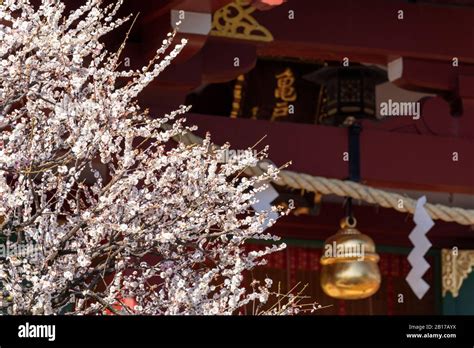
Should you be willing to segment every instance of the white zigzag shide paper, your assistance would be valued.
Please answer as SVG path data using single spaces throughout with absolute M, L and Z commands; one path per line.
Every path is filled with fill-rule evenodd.
M 422 299 L 430 287 L 423 279 L 423 276 L 430 267 L 429 263 L 423 258 L 432 245 L 426 236 L 427 232 L 433 227 L 434 222 L 426 211 L 424 205 L 426 202 L 426 197 L 424 196 L 417 200 L 414 216 L 415 227 L 409 235 L 410 240 L 414 246 L 408 257 L 408 260 L 412 268 L 406 279 L 408 283 L 418 298 L 418 299 Z
M 270 220 L 276 220 L 278 217 L 278 213 L 271 211 L 272 207 L 271 203 L 279 196 L 278 192 L 275 189 L 271 184 L 268 184 L 268 187 L 264 190 L 255 194 L 255 198 L 259 201 L 251 205 L 256 212 L 267 212 L 268 214 L 266 219 L 262 226 L 269 227 Z M 259 185 L 255 187 L 259 187 Z

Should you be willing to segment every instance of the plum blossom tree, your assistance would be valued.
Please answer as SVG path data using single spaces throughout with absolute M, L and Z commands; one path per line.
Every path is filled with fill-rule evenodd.
M 138 94 L 165 69 L 184 47 L 187 41 L 175 42 L 175 33 L 170 33 L 148 65 L 137 71 L 121 68 L 121 54 L 124 44 L 117 51 L 108 52 L 101 41 L 104 36 L 131 18 L 116 18 L 122 0 L 107 6 L 100 0 L 89 0 L 76 10 L 66 14 L 65 5 L 59 0 L 41 0 L 38 7 L 26 0 L 4 0 L 0 8 L 0 252 L 0 309 L 7 314 L 103 314 L 107 312 L 133 314 L 234 314 L 251 301 L 265 304 L 270 294 L 271 279 L 246 288 L 243 281 L 245 272 L 265 263 L 265 256 L 284 248 L 284 244 L 272 242 L 262 251 L 246 251 L 244 245 L 250 239 L 278 241 L 264 230 L 267 213 L 254 211 L 251 207 L 257 194 L 279 171 L 273 167 L 259 177 L 247 177 L 241 173 L 249 166 L 254 166 L 266 156 L 266 149 L 256 156 L 249 151 L 228 159 L 226 163 L 218 162 L 230 145 L 215 148 L 208 137 L 199 145 L 189 146 L 172 142 L 172 138 L 195 129 L 185 125 L 183 115 L 189 108 L 184 106 L 162 117 L 152 117 L 136 103 Z M 290 313 L 293 306 L 288 306 L 269 313 Z

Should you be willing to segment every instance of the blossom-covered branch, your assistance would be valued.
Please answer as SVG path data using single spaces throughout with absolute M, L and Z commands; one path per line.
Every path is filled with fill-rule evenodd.
M 136 103 L 140 92 L 164 70 L 185 46 L 186 40 L 174 44 L 175 33 L 169 34 L 149 65 L 140 70 L 121 70 L 120 52 L 108 52 L 100 41 L 103 36 L 126 22 L 129 18 L 115 18 L 122 1 L 105 7 L 100 0 L 91 0 L 67 15 L 62 1 L 42 0 L 39 7 L 35 7 L 27 0 L 4 0 L 0 8 L 0 245 L 6 250 L 17 250 L 22 245 L 34 246 L 29 252 L 0 254 L 0 309 L 9 314 L 55 314 L 67 311 L 76 314 L 102 314 L 108 311 L 117 312 L 117 305 L 128 314 L 233 314 L 251 301 L 265 302 L 270 292 L 271 280 L 247 290 L 243 282 L 243 273 L 265 262 L 263 256 L 284 248 L 284 244 L 275 244 L 260 252 L 245 252 L 244 243 L 250 239 L 279 240 L 263 231 L 267 213 L 254 212 L 251 207 L 258 191 L 265 189 L 264 183 L 279 173 L 274 167 L 260 177 L 247 178 L 241 174 L 247 166 L 253 166 L 267 154 L 265 150 L 256 157 L 250 151 L 220 163 L 230 145 L 215 149 L 207 136 L 202 145 L 190 146 L 172 143 L 172 138 L 190 130 L 181 116 L 189 109 L 185 105 L 163 117 L 151 116 Z M 134 299 L 131 308 L 123 304 L 124 299 Z

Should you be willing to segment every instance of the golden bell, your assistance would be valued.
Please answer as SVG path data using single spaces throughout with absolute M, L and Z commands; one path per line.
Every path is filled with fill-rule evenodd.
M 368 236 L 361 233 L 355 228 L 356 224 L 356 219 L 347 217 L 341 220 L 341 229 L 334 235 L 330 237 L 325 241 L 323 255 L 320 261 L 322 266 L 320 279 L 322 288 L 325 293 L 333 298 L 350 300 L 353 299 L 363 299 L 371 296 L 378 291 L 381 281 L 381 275 L 377 264 L 379 260 L 379 256 L 376 252 L 375 245 L 372 239 Z

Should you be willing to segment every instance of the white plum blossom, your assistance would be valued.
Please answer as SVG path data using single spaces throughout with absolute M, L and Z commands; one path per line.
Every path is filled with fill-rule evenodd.
M 109 312 L 131 314 L 235 314 L 251 301 L 266 301 L 270 293 L 271 280 L 250 289 L 245 288 L 244 273 L 265 262 L 265 256 L 285 248 L 284 244 L 269 245 L 261 252 L 247 252 L 243 245 L 251 239 L 279 240 L 263 230 L 266 213 L 256 213 L 250 208 L 256 193 L 265 189 L 265 183 L 275 178 L 279 171 L 275 168 L 257 177 L 244 178 L 243 173 L 246 167 L 255 165 L 266 156 L 266 151 L 255 157 L 250 150 L 223 163 L 218 162 L 229 149 L 229 144 L 216 149 L 208 136 L 200 145 L 189 146 L 171 141 L 194 128 L 184 126 L 182 115 L 190 109 L 184 105 L 164 116 L 151 115 L 137 104 L 138 94 L 164 70 L 185 46 L 186 40 L 174 43 L 175 33 L 168 34 L 151 63 L 140 70 L 122 70 L 120 51 L 108 52 L 101 41 L 104 35 L 127 22 L 128 18 L 114 19 L 122 1 L 106 6 L 99 0 L 89 0 L 76 10 L 66 13 L 64 4 L 58 0 L 41 0 L 38 7 L 28 0 L 4 0 L 0 5 L 0 243 L 8 247 L 25 244 L 35 246 L 36 253 L 0 256 L 0 311 L 9 314 L 103 314 Z M 133 299 L 136 305 L 116 310 L 123 299 Z
M 69 280 L 73 280 L 74 276 L 73 275 L 70 271 L 65 271 L 63 275 L 65 279 Z M 34 280 L 38 280 L 37 277 L 35 279 L 31 279 L 32 281 Z

